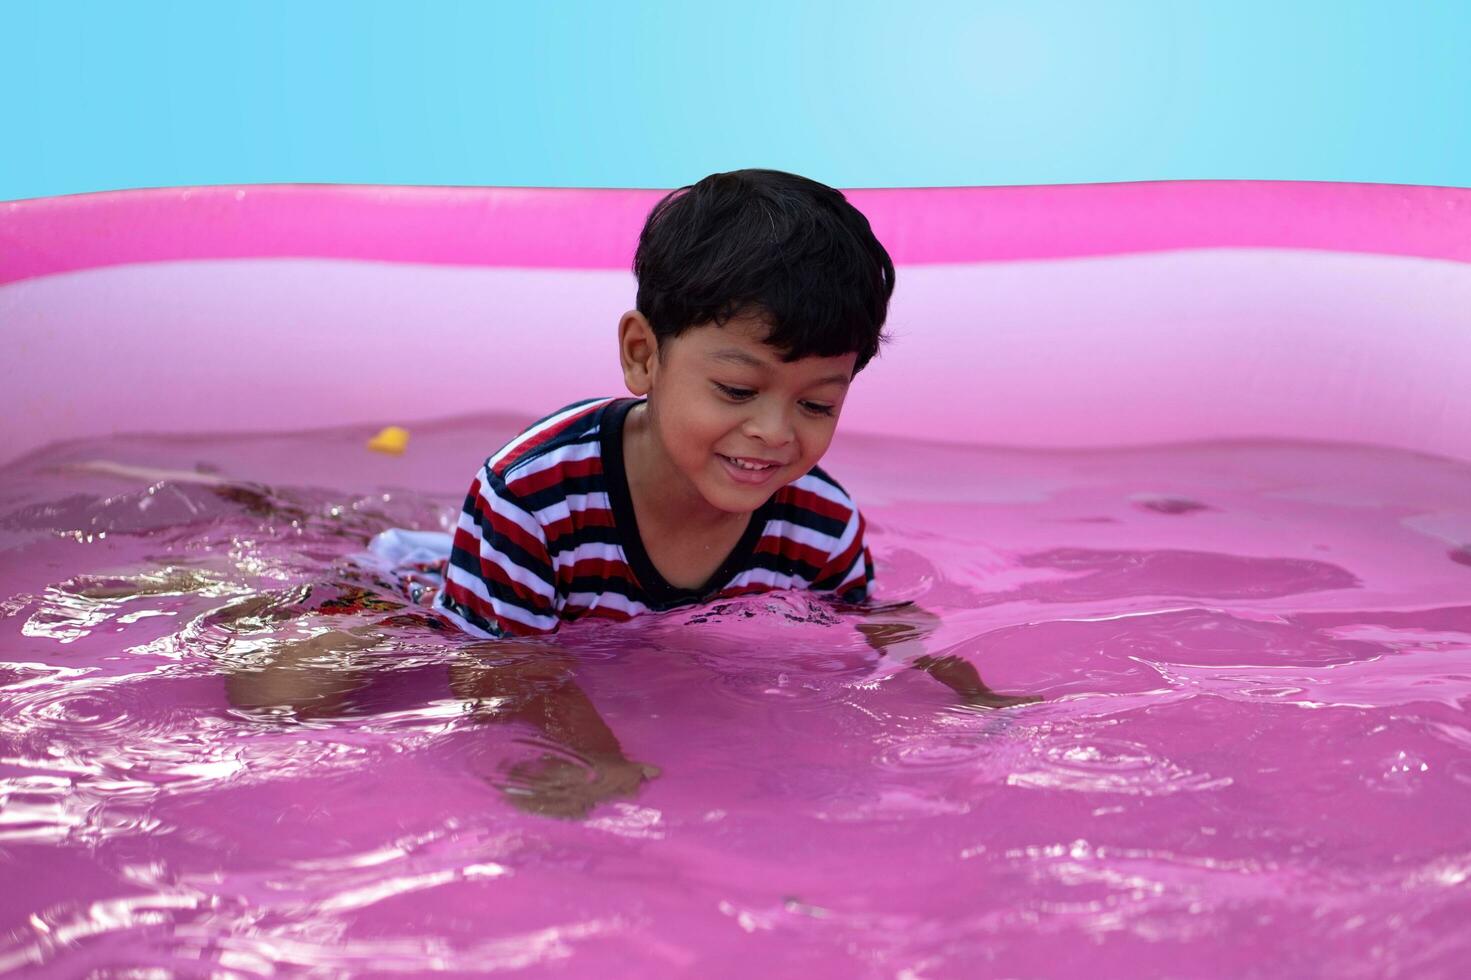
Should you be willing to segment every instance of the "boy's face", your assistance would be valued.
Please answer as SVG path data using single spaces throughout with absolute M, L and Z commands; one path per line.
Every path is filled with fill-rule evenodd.
M 776 490 L 805 474 L 827 452 L 856 363 L 856 353 L 783 362 L 780 351 L 764 343 L 769 329 L 760 318 L 741 317 L 720 326 L 710 324 L 694 327 L 667 341 L 630 374 L 628 330 L 623 330 L 625 377 L 635 394 L 648 394 L 648 423 L 667 462 L 710 507 L 729 513 L 750 513 L 762 505 Z

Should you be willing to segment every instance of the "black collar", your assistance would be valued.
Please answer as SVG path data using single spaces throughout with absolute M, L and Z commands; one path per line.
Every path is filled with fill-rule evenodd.
M 627 414 L 644 399 L 617 399 L 604 408 L 604 415 L 600 424 L 602 461 L 606 488 L 617 532 L 631 569 L 653 608 L 660 609 L 707 601 L 720 591 L 728 582 L 748 566 L 762 533 L 771 507 L 770 499 L 752 515 L 741 538 L 719 568 L 703 586 L 695 589 L 678 588 L 667 582 L 652 563 L 644 547 L 638 527 L 627 479 L 623 450 L 623 432 Z

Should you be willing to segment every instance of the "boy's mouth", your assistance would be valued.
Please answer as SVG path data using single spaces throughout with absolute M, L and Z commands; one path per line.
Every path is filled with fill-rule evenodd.
M 773 473 L 780 469 L 782 464 L 766 460 L 729 456 L 717 453 L 717 457 L 722 460 L 728 473 L 739 482 L 750 484 L 758 484 L 764 482 Z

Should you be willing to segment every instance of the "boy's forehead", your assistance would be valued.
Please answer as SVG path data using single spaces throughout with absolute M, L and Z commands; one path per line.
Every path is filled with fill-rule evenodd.
M 822 372 L 823 376 L 817 379 L 817 383 L 841 382 L 846 383 L 851 380 L 856 353 L 830 357 L 810 356 L 788 361 L 788 351 L 767 341 L 772 331 L 769 322 L 762 317 L 745 316 L 733 318 L 723 324 L 708 323 L 689 328 L 677 340 L 704 362 L 779 371 Z
M 714 345 L 703 355 L 709 361 L 751 368 L 802 373 L 821 372 L 823 376 L 813 379 L 814 383 L 847 383 L 851 378 L 855 353 L 832 357 L 810 356 L 791 361 L 785 358 L 782 350 L 770 344 L 762 343 L 755 346 Z

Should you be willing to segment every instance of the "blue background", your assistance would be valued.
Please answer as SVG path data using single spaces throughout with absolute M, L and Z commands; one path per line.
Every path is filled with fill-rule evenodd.
M 144 186 L 294 181 L 551 186 L 675 186 L 715 170 L 754 165 L 793 169 L 841 186 L 1067 183 L 1190 178 L 1249 178 L 1471 185 L 1471 2 L 1192 2 L 836 2 L 643 3 L 267 2 L 88 2 L 0 0 L 0 199 Z

